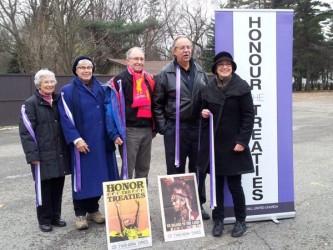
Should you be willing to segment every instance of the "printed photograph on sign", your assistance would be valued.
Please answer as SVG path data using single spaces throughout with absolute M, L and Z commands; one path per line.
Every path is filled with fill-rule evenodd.
M 108 249 L 136 249 L 151 246 L 152 242 L 150 219 L 150 215 L 148 201 L 147 187 L 145 178 L 138 179 L 134 179 L 108 182 L 103 183 L 104 201 L 106 220 L 106 229 Z
M 198 195 L 196 178 L 194 173 L 190 173 L 188 174 L 171 175 L 163 176 L 158 176 L 158 181 L 160 201 L 164 236 L 165 241 L 172 241 L 200 237 L 204 236 L 204 231 Z

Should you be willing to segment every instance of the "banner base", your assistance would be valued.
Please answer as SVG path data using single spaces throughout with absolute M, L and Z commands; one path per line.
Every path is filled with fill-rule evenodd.
M 277 224 L 279 219 L 284 219 L 295 218 L 296 214 L 296 213 L 294 210 L 293 212 L 289 212 L 270 214 L 252 215 L 246 217 L 246 222 L 265 221 L 271 220 Z M 224 224 L 230 224 L 235 223 L 235 217 L 229 217 L 224 219 Z

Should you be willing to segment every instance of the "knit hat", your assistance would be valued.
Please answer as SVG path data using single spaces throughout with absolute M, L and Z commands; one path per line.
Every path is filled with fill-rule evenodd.
M 95 66 L 94 63 L 91 58 L 90 58 L 87 56 L 80 56 L 76 58 L 73 64 L 72 69 L 73 74 L 77 76 L 76 71 L 77 66 L 80 60 L 88 60 L 92 62 L 93 70 L 93 74 L 95 70 Z
M 218 63 L 222 61 L 227 61 L 231 62 L 232 66 L 233 73 L 234 72 L 235 72 L 237 68 L 237 66 L 236 64 L 233 60 L 233 58 L 230 53 L 223 51 L 221 52 L 220 52 L 214 57 L 213 64 L 211 69 L 213 74 L 216 74 L 216 68 Z

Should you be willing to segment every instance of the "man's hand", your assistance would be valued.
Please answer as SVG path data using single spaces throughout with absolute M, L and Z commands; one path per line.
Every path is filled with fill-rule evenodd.
M 210 113 L 209 109 L 203 109 L 201 113 L 202 117 L 205 118 L 209 118 Z
M 122 145 L 123 144 L 123 140 L 119 137 L 117 137 L 114 143 L 118 145 Z

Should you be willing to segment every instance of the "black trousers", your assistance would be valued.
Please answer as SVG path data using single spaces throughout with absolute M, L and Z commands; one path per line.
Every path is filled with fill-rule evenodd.
M 51 224 L 52 220 L 61 219 L 61 209 L 63 189 L 65 180 L 65 177 L 58 177 L 60 178 L 55 178 L 48 180 L 41 181 L 41 188 L 42 206 L 37 206 L 37 218 L 40 225 Z
M 187 158 L 188 160 L 188 173 L 196 173 L 198 184 L 198 191 L 200 203 L 202 206 L 206 201 L 205 179 L 207 174 L 200 171 L 196 169 L 196 164 L 198 153 L 198 143 L 199 135 L 198 137 L 199 130 L 197 124 L 183 123 L 180 124 L 179 139 L 180 137 L 180 163 L 178 168 L 175 167 L 175 125 L 173 121 L 172 123 L 168 123 L 168 128 L 164 134 L 164 139 L 165 155 L 168 175 L 185 173 L 185 169 Z
M 225 217 L 224 212 L 224 182 L 226 177 L 229 190 L 232 196 L 234 207 L 234 212 L 236 220 L 245 221 L 246 217 L 246 210 L 245 197 L 241 182 L 241 175 L 231 176 L 222 176 L 216 175 L 216 200 L 217 206 L 213 210 L 212 214 L 213 220 L 221 220 L 223 221 Z
M 75 214 L 77 216 L 86 216 L 87 213 L 93 213 L 98 211 L 99 209 L 99 203 L 98 203 L 101 197 L 102 196 L 96 196 L 98 197 L 86 198 L 88 199 L 75 200 L 74 198 L 73 202 Z

